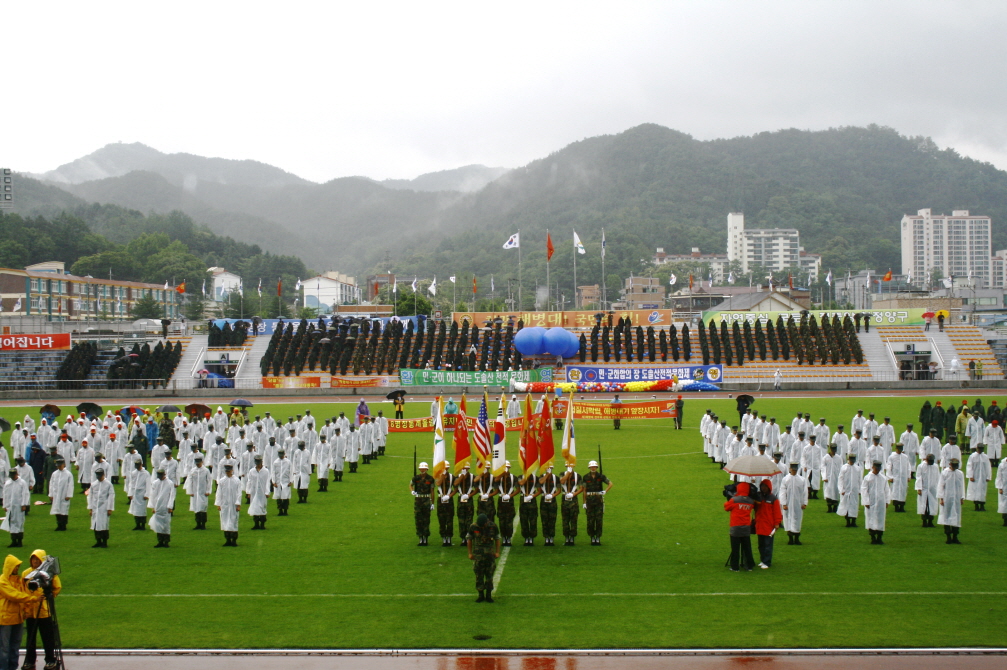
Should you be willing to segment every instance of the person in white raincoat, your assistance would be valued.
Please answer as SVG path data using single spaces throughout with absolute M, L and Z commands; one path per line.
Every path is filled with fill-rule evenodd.
M 920 450 L 920 463 L 925 462 L 927 454 L 933 454 L 935 458 L 939 463 L 942 446 L 940 439 L 936 437 L 937 428 L 931 428 L 928 435 L 922 439 Z
M 298 494 L 298 504 L 306 503 L 309 491 L 311 472 L 311 455 L 306 448 L 306 444 L 304 440 L 299 440 L 292 459 L 293 485 L 297 490 Z
M 947 537 L 946 544 L 960 544 L 958 537 L 962 519 L 962 506 L 965 496 L 965 480 L 964 475 L 959 468 L 959 461 L 956 457 L 949 461 L 949 466 L 942 471 L 937 492 L 940 505 L 940 511 L 937 523 L 943 525 Z
M 984 444 L 979 444 L 976 450 L 968 458 L 966 468 L 966 475 L 968 479 L 966 499 L 974 502 L 974 511 L 985 511 L 988 484 L 992 476 L 991 464 L 988 455 L 984 453 Z
M 151 487 L 150 476 L 144 468 L 142 461 L 136 460 L 134 464 L 134 469 L 125 476 L 125 490 L 130 502 L 128 512 L 134 517 L 135 525 L 134 530 L 145 530 L 147 518 L 147 501 L 150 497 Z
M 197 452 L 194 458 L 194 465 L 185 481 L 184 490 L 190 497 L 188 509 L 194 513 L 196 526 L 193 530 L 206 530 L 208 500 L 212 492 L 213 482 L 212 474 L 204 465 L 203 455 Z
M 241 482 L 234 474 L 234 466 L 230 464 L 224 464 L 224 476 L 218 479 L 215 503 L 220 515 L 220 525 L 226 540 L 224 546 L 237 546 L 239 515 L 241 504 Z
M 336 427 L 333 432 L 332 445 L 332 462 L 333 480 L 337 482 L 342 481 L 344 469 L 344 465 L 347 446 L 347 439 L 340 428 Z
M 273 462 L 270 470 L 274 489 L 273 496 L 277 503 L 278 512 L 278 516 L 284 516 L 288 515 L 290 495 L 290 491 L 292 480 L 292 464 L 289 458 L 286 457 L 285 449 L 282 448 L 278 450 L 278 456 Z
M 383 416 L 383 412 L 379 410 L 377 418 L 374 421 L 376 429 L 377 445 L 377 456 L 381 456 L 385 455 L 387 442 L 387 438 L 389 433 L 389 426 L 388 419 Z
M 833 443 L 829 445 L 829 452 L 822 460 L 821 476 L 822 482 L 823 494 L 827 503 L 827 513 L 831 513 L 835 511 L 838 506 L 840 497 L 839 490 L 839 477 L 842 465 L 843 465 L 837 453 L 837 445 Z
M 838 424 L 836 433 L 833 434 L 831 439 L 832 443 L 836 445 L 837 449 L 836 455 L 840 463 L 840 467 L 846 463 L 846 457 L 849 450 L 850 436 L 844 432 L 844 425 Z
M 349 428 L 349 432 L 346 437 L 347 443 L 345 458 L 350 466 L 350 473 L 356 473 L 358 465 L 360 449 L 360 434 L 352 423 Z
M 985 422 L 978 412 L 973 412 L 969 418 L 966 425 L 965 436 L 968 438 L 966 444 L 970 451 L 975 451 L 977 446 L 983 443 L 983 439 L 985 435 Z
M 891 496 L 886 477 L 880 473 L 883 465 L 881 461 L 873 461 L 871 470 L 864 478 L 861 484 L 861 497 L 865 510 L 865 525 L 869 531 L 871 539 L 871 544 L 884 544 L 882 538 L 885 529 L 886 513 Z
M 55 462 L 57 469 L 51 473 L 48 493 L 51 503 L 50 515 L 56 516 L 57 527 L 55 531 L 65 531 L 67 526 L 71 500 L 73 495 L 73 476 L 66 468 L 65 459 L 57 456 Z
M 784 432 L 780 435 L 779 445 L 777 450 L 782 454 L 782 459 L 785 464 L 792 462 L 791 455 L 793 445 L 796 443 L 796 436 L 793 435 L 791 426 L 784 426 Z M 779 490 L 774 484 L 774 491 Z
M 807 480 L 798 474 L 799 463 L 790 463 L 790 473 L 785 476 L 781 484 L 778 497 L 783 513 L 784 526 L 788 534 L 788 545 L 801 545 L 800 538 L 804 510 L 808 501 L 808 491 Z
M 822 447 L 817 444 L 817 435 L 810 435 L 803 451 L 801 462 L 802 470 L 801 474 L 806 478 L 809 484 L 810 493 L 810 497 L 814 499 L 818 499 L 818 492 L 821 487 L 822 465 L 824 452 Z
M 992 467 L 998 467 L 1005 439 L 1004 432 L 998 420 L 994 420 L 986 428 L 984 435 L 983 442 L 987 448 L 987 454 L 990 459 Z
M 31 502 L 30 497 L 30 489 L 27 482 L 16 469 L 9 470 L 9 476 L 3 488 L 3 506 L 6 511 L 6 516 L 0 528 L 9 532 L 11 536 L 11 543 L 8 547 L 21 547 L 23 538 L 25 515 Z
M 927 528 L 935 527 L 934 518 L 940 507 L 937 494 L 941 473 L 934 454 L 929 453 L 923 462 L 919 464 L 916 475 L 917 513 L 922 516 L 922 527 Z
M 269 470 L 263 467 L 263 458 L 260 454 L 254 457 L 254 468 L 247 473 L 245 480 L 245 491 L 249 499 L 248 514 L 253 517 L 255 524 L 252 530 L 266 530 L 265 525 L 267 518 L 267 502 L 270 492 L 270 475 Z
M 917 459 L 920 449 L 920 445 L 919 438 L 913 430 L 913 424 L 908 424 L 905 432 L 900 435 L 899 441 L 903 446 L 903 451 L 908 458 L 910 469 L 910 478 L 913 478 L 917 465 Z
M 312 463 L 316 468 L 316 474 L 318 485 L 318 492 L 327 492 L 329 473 L 332 461 L 332 449 L 327 437 L 324 433 L 319 436 L 319 442 L 312 456 Z
M 149 521 L 149 528 L 157 534 L 158 542 L 154 548 L 169 548 L 171 529 L 171 517 L 175 504 L 176 491 L 175 484 L 167 475 L 166 470 L 162 467 L 156 470 L 155 477 L 151 483 L 151 492 L 148 507 L 152 509 L 153 513 Z
M 110 482 L 106 479 L 104 469 L 99 469 L 96 473 L 98 478 L 91 486 L 87 496 L 88 500 L 87 505 L 90 516 L 90 525 L 95 534 L 96 544 L 91 548 L 108 548 L 109 530 L 109 518 L 115 508 L 115 491 Z
M 82 493 L 88 490 L 92 481 L 92 468 L 94 461 L 94 450 L 90 448 L 86 437 L 81 442 L 81 447 L 77 453 L 77 463 L 78 473 L 77 480 L 81 485 Z
M 956 460 L 960 463 L 962 454 L 957 443 L 957 434 L 951 433 L 948 437 L 949 442 L 942 447 L 940 454 L 940 466 L 943 468 L 948 468 L 950 464 L 951 460 Z
M 862 481 L 863 469 L 857 462 L 857 455 L 851 451 L 847 456 L 847 463 L 841 467 L 838 480 L 839 498 L 839 504 L 835 512 L 846 519 L 846 527 L 857 527 L 857 520 L 859 513 L 859 498 Z
M 1003 522 L 1003 526 L 1007 527 L 1007 467 L 1002 468 L 998 468 L 998 472 L 995 483 L 998 494 L 998 511 L 1002 516 Z
M 885 463 L 885 474 L 891 490 L 890 500 L 893 504 L 895 513 L 901 513 L 905 511 L 905 503 L 908 484 L 911 474 L 909 457 L 905 454 L 902 443 L 896 443 L 894 452 L 889 455 Z

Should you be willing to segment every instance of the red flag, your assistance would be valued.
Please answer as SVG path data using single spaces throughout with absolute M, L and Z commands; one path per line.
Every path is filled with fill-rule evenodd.
M 464 466 L 470 464 L 471 458 L 471 447 L 468 436 L 469 426 L 469 420 L 466 415 L 466 399 L 463 393 L 459 408 L 459 416 L 454 430 L 453 441 L 453 446 L 455 454 L 454 470 L 454 474 L 459 474 Z
M 793 278 L 792 274 L 788 274 L 788 281 L 789 287 L 792 291 L 794 287 L 793 284 Z
M 690 292 L 693 288 L 693 276 L 690 272 L 689 279 L 689 286 Z
M 477 291 L 477 280 L 475 275 L 473 275 L 472 284 L 472 291 L 474 296 L 476 295 Z
M 282 297 L 282 278 L 280 278 L 279 280 L 278 278 L 277 291 L 277 295 L 278 297 Z
M 180 294 L 184 294 L 186 290 L 186 285 L 185 281 L 184 281 L 175 288 L 176 292 Z
M 547 261 L 550 261 L 554 253 L 555 249 L 549 233 L 547 233 Z
M 530 393 L 526 398 L 525 402 L 524 419 L 519 447 L 520 463 L 523 475 L 535 475 L 538 463 L 538 424 L 540 417 L 533 414 Z
M 887 282 L 892 281 L 892 270 L 890 269 L 884 276 L 882 280 Z
M 553 462 L 555 450 L 553 441 L 552 424 L 550 405 L 548 396 L 543 396 L 543 409 L 540 416 L 538 440 L 539 464 L 541 470 L 545 471 Z

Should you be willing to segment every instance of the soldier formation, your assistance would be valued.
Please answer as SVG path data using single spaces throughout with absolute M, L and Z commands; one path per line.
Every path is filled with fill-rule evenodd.
M 292 490 L 297 492 L 299 504 L 307 503 L 312 475 L 317 481 L 317 492 L 327 493 L 330 478 L 341 482 L 346 463 L 355 474 L 359 463 L 369 464 L 385 453 L 389 422 L 380 411 L 377 417 L 357 415 L 359 429 L 342 413 L 318 427 L 310 409 L 281 425 L 268 412 L 250 421 L 237 410 L 228 416 L 219 406 L 215 414 L 185 417 L 180 411 L 173 417 L 134 413 L 127 419 L 109 412 L 104 417 L 68 416 L 61 428 L 49 416 L 37 424 L 29 415 L 16 424 L 11 445 L 15 459 L 12 465 L 6 449 L 0 446 L 0 472 L 6 473 L 2 504 L 7 513 L 3 528 L 11 534 L 11 547 L 22 546 L 25 520 L 31 509 L 30 492 L 47 494 L 58 532 L 67 530 L 76 483 L 85 496 L 96 548 L 108 548 L 110 518 L 115 511 L 115 488 L 121 485 L 128 499 L 127 513 L 134 517 L 134 531 L 148 528 L 157 534 L 156 548 L 169 548 L 178 487 L 185 493 L 198 530 L 206 530 L 210 505 L 216 507 L 227 547 L 237 546 L 241 507 L 244 502 L 254 523 L 252 530 L 266 530 L 268 498 L 275 498 L 278 516 L 288 516 Z
M 945 412 L 941 402 L 925 402 L 920 414 L 924 437 L 922 441 L 910 422 L 898 436 L 889 416 L 878 422 L 874 414 L 859 410 L 851 420 L 849 432 L 841 423 L 833 433 L 824 417 L 814 424 L 809 414 L 800 412 L 783 430 L 773 417 L 760 416 L 747 408 L 738 425 L 730 427 L 709 409 L 700 424 L 704 453 L 721 468 L 739 456 L 761 456 L 776 462 L 784 472 L 769 478 L 772 492 L 778 496 L 789 545 L 800 545 L 804 510 L 821 493 L 826 503 L 826 511 L 844 518 L 847 527 L 856 527 L 861 505 L 872 544 L 882 545 L 888 507 L 896 513 L 904 513 L 910 484 L 916 492 L 916 505 L 924 528 L 934 528 L 934 518 L 944 529 L 947 544 L 959 544 L 963 504 L 971 500 L 974 512 L 986 512 L 987 488 L 996 467 L 995 485 L 999 496 L 999 511 L 1007 527 L 1007 471 L 998 467 L 1005 438 L 1002 413 L 995 400 L 988 412 L 979 400 L 970 408 L 967 403 Z M 732 475 L 734 481 L 759 484 L 763 478 Z

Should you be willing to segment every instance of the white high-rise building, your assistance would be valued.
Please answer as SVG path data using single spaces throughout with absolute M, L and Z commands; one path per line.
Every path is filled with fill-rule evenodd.
M 798 268 L 816 280 L 821 268 L 821 255 L 806 253 L 800 245 L 799 231 L 795 229 L 745 229 L 744 213 L 728 213 L 728 222 L 727 256 L 729 262 L 740 261 L 742 274 L 749 272 L 751 266 L 759 266 L 770 272 L 781 272 L 788 269 Z
M 901 221 L 902 274 L 912 274 L 913 283 L 925 282 L 926 274 L 937 268 L 946 277 L 972 277 L 977 286 L 991 286 L 993 275 L 993 266 L 991 242 L 991 222 L 988 216 L 970 215 L 969 210 L 954 210 L 950 216 L 934 214 L 928 209 L 919 209 L 917 215 L 904 215 Z

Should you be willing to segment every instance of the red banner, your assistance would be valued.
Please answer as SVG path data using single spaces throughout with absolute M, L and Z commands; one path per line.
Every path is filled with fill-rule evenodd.
M 57 334 L 35 335 L 5 335 L 0 338 L 0 350 L 9 351 L 34 350 L 66 350 L 71 348 L 71 335 L 67 332 Z
M 373 377 L 345 377 L 333 376 L 331 379 L 331 388 L 352 388 L 375 387 L 387 387 L 392 385 L 389 377 L 385 376 Z
M 304 377 L 292 376 L 290 377 L 262 377 L 262 388 L 271 389 L 296 388 L 321 388 L 321 377 Z
M 412 419 L 389 419 L 389 432 L 432 432 L 434 427 L 434 422 L 432 416 Z M 453 432 L 458 420 L 459 415 L 453 414 L 443 415 L 444 428 L 445 432 Z M 515 418 L 505 420 L 506 431 L 518 431 L 522 430 L 523 418 Z M 470 423 L 474 417 L 469 417 Z
M 574 419 L 661 419 L 674 418 L 677 414 L 674 399 L 668 400 L 614 404 L 608 403 L 574 402 Z M 561 400 L 554 405 L 554 410 L 558 416 L 565 416 L 567 401 Z

